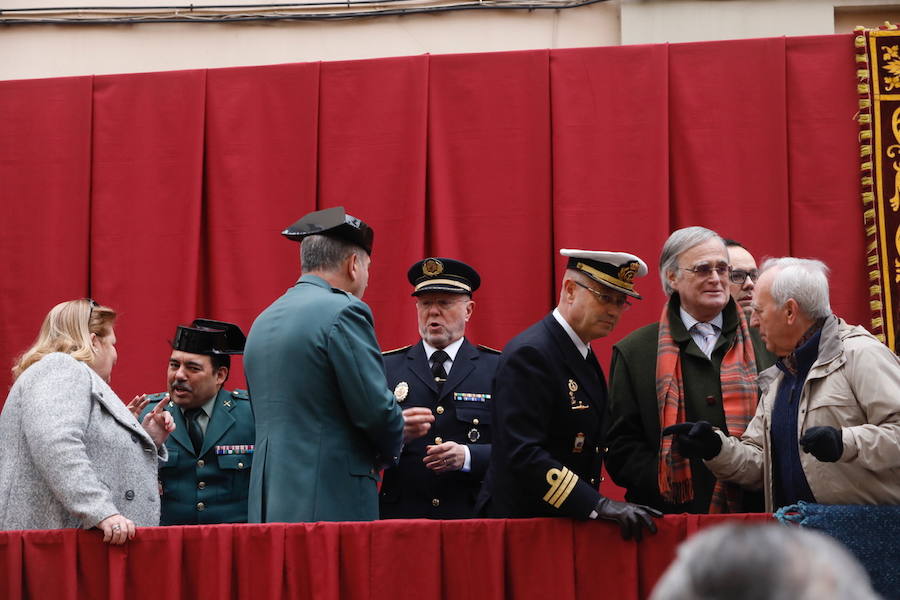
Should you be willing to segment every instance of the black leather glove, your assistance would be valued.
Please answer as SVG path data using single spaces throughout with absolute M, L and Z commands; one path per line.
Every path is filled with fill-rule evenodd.
M 842 431 L 830 426 L 815 426 L 809 428 L 802 436 L 799 442 L 805 452 L 811 454 L 820 461 L 825 462 L 835 462 L 839 460 L 843 452 Z
M 687 458 L 700 458 L 706 460 L 716 457 L 721 452 L 722 442 L 720 436 L 714 431 L 710 423 L 705 421 L 700 421 L 695 423 L 688 422 L 676 424 L 665 428 L 662 432 L 662 436 L 673 435 L 673 444 L 678 453 Z
M 642 539 L 643 528 L 647 529 L 652 533 L 656 533 L 657 529 L 652 517 L 660 517 L 664 515 L 659 511 L 648 506 L 611 500 L 602 496 L 594 509 L 598 518 L 617 522 L 620 526 L 623 539 L 627 540 L 633 537 L 637 542 Z

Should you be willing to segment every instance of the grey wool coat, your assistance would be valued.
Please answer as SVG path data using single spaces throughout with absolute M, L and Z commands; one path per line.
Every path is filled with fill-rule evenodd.
M 51 353 L 24 371 L 12 386 L 0 418 L 0 530 L 94 527 L 105 518 L 118 513 L 134 521 L 137 526 L 154 526 L 159 524 L 160 502 L 157 481 L 158 458 L 166 459 L 165 446 L 160 449 L 108 385 L 88 365 L 62 353 Z

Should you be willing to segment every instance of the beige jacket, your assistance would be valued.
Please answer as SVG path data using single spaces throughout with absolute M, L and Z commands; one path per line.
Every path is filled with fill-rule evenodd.
M 799 402 L 798 439 L 812 426 L 830 426 L 842 429 L 844 452 L 837 463 L 820 462 L 811 454 L 800 451 L 801 464 L 816 502 L 823 504 L 900 504 L 900 359 L 862 327 L 849 325 L 833 316 L 826 320 L 821 336 L 819 354 L 805 381 Z M 773 511 L 773 489 L 770 430 L 771 412 L 783 375 L 776 365 L 759 374 L 761 399 L 754 417 L 740 439 L 722 435 L 723 445 L 719 456 L 704 462 L 717 477 L 750 488 L 764 487 L 767 511 Z

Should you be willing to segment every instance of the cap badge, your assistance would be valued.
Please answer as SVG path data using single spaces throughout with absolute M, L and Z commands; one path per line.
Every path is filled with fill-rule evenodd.
M 619 279 L 628 283 L 632 283 L 637 273 L 639 268 L 639 264 L 635 261 L 631 261 L 625 265 L 620 268 L 618 275 Z
M 423 274 L 429 276 L 436 276 L 442 273 L 444 269 L 443 264 L 439 260 L 431 258 L 427 260 L 423 263 L 422 270 Z
M 394 390 L 394 395 L 398 403 L 402 403 L 406 398 L 409 391 L 409 387 L 406 381 L 402 381 L 397 384 Z

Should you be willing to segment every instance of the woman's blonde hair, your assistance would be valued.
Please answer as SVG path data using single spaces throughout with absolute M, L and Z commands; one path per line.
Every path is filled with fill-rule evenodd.
M 77 360 L 91 364 L 94 358 L 94 354 L 90 337 L 92 333 L 102 338 L 110 334 L 116 317 L 115 311 L 108 307 L 100 305 L 88 298 L 63 302 L 53 307 L 44 319 L 35 343 L 19 357 L 12 369 L 13 379 L 17 378 L 29 367 L 48 354 L 55 352 L 67 353 Z

